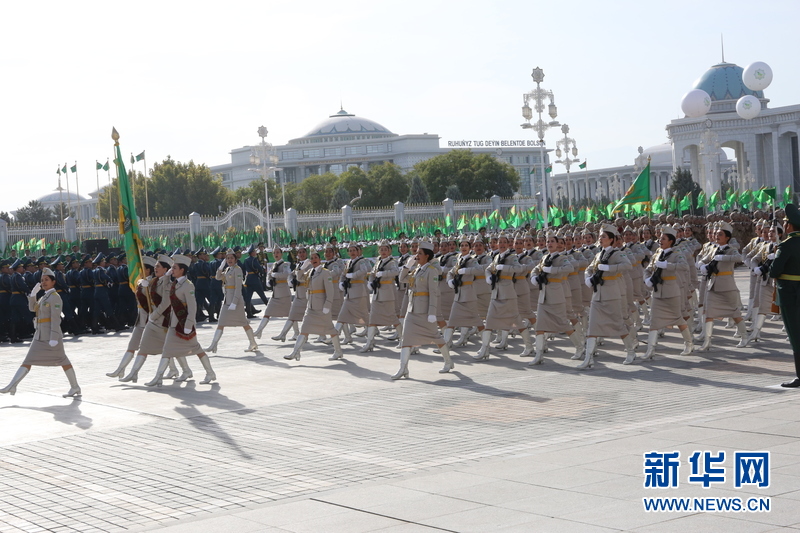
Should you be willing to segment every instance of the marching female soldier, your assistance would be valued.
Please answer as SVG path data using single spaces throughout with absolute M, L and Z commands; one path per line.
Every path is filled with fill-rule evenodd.
M 399 322 L 396 310 L 396 298 L 395 279 L 399 272 L 396 260 L 391 256 L 391 246 L 388 241 L 384 240 L 379 243 L 379 258 L 369 274 L 368 280 L 372 295 L 371 305 L 368 322 L 367 341 L 361 352 L 368 352 L 374 349 L 375 338 L 379 326 L 397 326 Z
M 680 355 L 690 355 L 693 351 L 693 339 L 689 328 L 683 316 L 682 303 L 683 294 L 680 287 L 680 278 L 677 271 L 689 269 L 689 265 L 683 253 L 674 247 L 677 240 L 676 231 L 667 225 L 661 228 L 660 247 L 645 272 L 644 284 L 652 291 L 650 325 L 647 350 L 643 358 L 646 360 L 654 357 L 658 339 L 658 331 L 669 326 L 677 325 L 684 340 L 684 349 Z
M 285 342 L 287 333 L 290 328 L 294 328 L 295 338 L 290 340 L 295 340 L 299 332 L 297 324 L 301 323 L 303 319 L 307 305 L 307 278 L 302 270 L 305 264 L 306 270 L 312 267 L 306 261 L 308 257 L 307 249 L 303 246 L 301 246 L 296 250 L 297 262 L 295 269 L 290 278 L 290 284 L 295 292 L 295 296 L 292 302 L 289 314 L 281 332 L 276 336 L 271 337 L 272 340 Z
M 308 287 L 307 298 L 307 306 L 302 323 L 300 333 L 297 339 L 292 353 L 283 357 L 288 360 L 295 359 L 300 361 L 301 349 L 310 335 L 315 334 L 330 337 L 334 347 L 334 354 L 328 360 L 340 360 L 343 356 L 337 330 L 333 327 L 331 311 L 337 289 L 335 287 L 333 273 L 325 268 L 320 258 L 319 252 L 313 251 L 301 270 L 300 274 Z
M 476 278 L 479 283 L 475 283 L 475 288 L 477 312 L 482 321 L 485 320 L 491 300 L 491 288 L 490 284 L 480 283 L 480 279 Z M 492 259 L 490 255 L 486 253 L 486 247 L 484 242 L 480 235 L 473 239 L 472 248 L 476 263 L 482 266 L 485 270 L 491 262 Z M 475 332 L 470 331 L 470 335 Z
M 263 330 L 269 322 L 272 317 L 288 317 L 291 309 L 292 297 L 289 286 L 288 281 L 292 271 L 290 263 L 283 260 L 283 253 L 279 245 L 274 245 L 273 254 L 275 261 L 268 274 L 268 288 L 272 288 L 272 296 L 269 300 L 263 316 L 255 333 L 255 336 L 260 339 Z
M 449 318 L 455 295 L 453 290 L 448 287 L 446 276 L 456 263 L 456 258 L 457 252 L 455 239 L 448 238 L 441 241 L 442 254 L 438 259 L 440 273 L 439 284 L 439 300 L 437 308 L 437 324 L 443 331 L 447 325 L 447 319 Z M 449 347 L 450 345 L 450 339 L 445 339 Z
M 183 372 L 177 381 L 184 381 L 192 377 L 192 373 L 186 361 L 186 356 L 193 354 L 197 355 L 206 371 L 206 377 L 199 383 L 207 384 L 217 379 L 211 365 L 209 358 L 197 340 L 196 331 L 196 317 L 197 305 L 194 286 L 187 276 L 191 261 L 190 257 L 180 254 L 176 254 L 171 257 L 173 261 L 172 274 L 175 280 L 169 286 L 168 296 L 171 308 L 171 314 L 169 330 L 166 336 L 161 359 L 155 376 L 146 386 L 161 386 L 164 372 L 171 358 L 177 358 Z
M 530 294 L 531 290 L 530 273 L 536 264 L 529 254 L 530 250 L 525 246 L 526 241 L 532 245 L 532 240 L 530 235 L 524 236 L 521 234 L 514 239 L 514 250 L 517 255 L 520 264 L 525 268 L 517 277 L 517 281 L 514 285 L 518 298 L 518 309 L 520 317 L 523 319 L 523 327 L 528 327 L 536 321 L 535 315 L 531 307 L 531 299 Z M 522 356 L 529 356 L 532 352 L 532 345 L 531 349 L 522 354 Z
M 585 271 L 585 283 L 592 286 L 593 294 L 589 315 L 584 361 L 576 368 L 583 369 L 590 367 L 593 363 L 593 356 L 598 337 L 607 337 L 618 336 L 623 339 L 627 352 L 626 363 L 631 363 L 635 358 L 635 337 L 629 334 L 628 328 L 625 324 L 623 306 L 626 304 L 622 297 L 624 281 L 620 279 L 625 271 L 629 271 L 631 267 L 629 260 L 614 247 L 618 229 L 614 225 L 605 224 L 599 240 L 602 250 Z
M 325 247 L 323 267 L 331 273 L 334 283 L 333 305 L 330 313 L 333 321 L 337 317 L 341 310 L 343 303 L 343 292 L 339 286 L 339 281 L 345 268 L 345 263 L 340 256 L 338 247 L 334 244 L 329 242 Z M 323 335 L 319 335 L 316 342 L 331 343 L 330 339 L 328 339 Z
M 219 264 L 215 274 L 215 279 L 221 282 L 223 291 L 222 301 L 220 308 L 217 325 L 211 345 L 206 351 L 213 353 L 217 352 L 218 343 L 223 333 L 225 327 L 234 327 L 239 326 L 243 328 L 250 342 L 247 351 L 255 351 L 257 347 L 253 331 L 246 316 L 246 308 L 242 294 L 243 274 L 241 269 L 238 265 L 235 253 L 232 249 L 227 249 L 224 261 Z
M 704 342 L 700 350 L 705 351 L 710 349 L 713 330 L 713 320 L 721 318 L 733 318 L 740 336 L 739 348 L 747 346 L 748 340 L 745 324 L 741 316 L 740 305 L 740 295 L 733 276 L 734 265 L 741 260 L 741 254 L 729 245 L 732 234 L 732 226 L 726 222 L 720 222 L 716 235 L 716 245 L 712 250 L 710 254 L 704 257 L 700 268 L 701 274 L 706 276 L 708 281 L 707 286 L 705 306 Z
M 407 242 L 401 242 L 398 247 L 400 256 L 397 260 L 398 272 L 398 276 L 395 276 L 395 283 L 397 290 L 395 297 L 395 306 L 398 319 L 398 323 L 393 334 L 386 339 L 389 340 L 397 340 L 401 337 L 402 321 L 405 315 L 407 304 L 407 283 L 399 282 L 399 269 L 403 267 L 408 261 L 415 261 L 414 257 L 416 253 L 416 245 L 413 251 Z
M 450 357 L 449 348 L 442 338 L 437 328 L 438 282 L 439 273 L 438 266 L 433 260 L 434 256 L 433 245 L 428 242 L 421 242 L 418 249 L 416 265 L 412 272 L 406 264 L 401 271 L 400 275 L 401 281 L 408 282 L 410 297 L 408 310 L 404 320 L 404 324 L 401 341 L 401 363 L 399 371 L 393 375 L 391 379 L 398 379 L 409 376 L 408 365 L 412 348 L 418 346 L 426 344 L 434 344 L 438 346 L 445 363 L 439 373 L 446 373 L 453 369 L 454 365 Z
M 753 276 L 757 281 L 758 293 L 758 301 L 754 301 L 751 305 L 755 307 L 754 313 L 756 313 L 753 324 L 753 330 L 748 341 L 756 341 L 760 339 L 760 333 L 767 315 L 772 313 L 772 307 L 775 294 L 775 279 L 769 277 L 769 270 L 776 257 L 778 247 L 783 235 L 783 227 L 777 224 L 770 227 L 765 226 L 768 230 L 768 240 L 764 241 L 756 248 L 757 252 L 752 256 L 751 261 Z
M 34 286 L 28 298 L 29 310 L 35 314 L 36 331 L 32 340 L 26 357 L 9 384 L 4 388 L 0 389 L 0 393 L 9 393 L 14 396 L 18 384 L 29 372 L 32 366 L 62 366 L 70 385 L 70 389 L 63 397 L 81 397 L 81 390 L 71 363 L 65 353 L 61 328 L 62 301 L 55 289 L 55 276 L 52 270 L 48 268 L 43 268 L 41 277 L 41 281 Z M 40 289 L 44 290 L 44 294 L 37 301 L 36 296 Z
M 454 267 L 448 272 L 446 281 L 449 290 L 454 291 L 454 299 L 449 318 L 443 336 L 445 342 L 449 342 L 453 336 L 455 328 L 460 328 L 461 336 L 456 346 L 463 346 L 468 338 L 468 330 L 473 327 L 483 331 L 483 322 L 478 313 L 475 280 L 482 281 L 485 267 L 479 263 L 471 253 L 470 237 L 464 236 L 460 237 L 459 252 Z
M 341 275 L 339 286 L 344 293 L 344 301 L 335 326 L 337 330 L 344 333 L 344 343 L 348 344 L 352 342 L 349 324 L 366 326 L 369 319 L 369 301 L 365 280 L 371 269 L 365 258 L 360 255 L 360 245 L 352 242 L 348 248 L 349 259 L 346 266 Z

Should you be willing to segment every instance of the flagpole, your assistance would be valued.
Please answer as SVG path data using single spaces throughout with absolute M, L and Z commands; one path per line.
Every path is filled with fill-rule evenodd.
M 57 171 L 58 177 L 58 186 L 60 201 L 60 214 L 62 223 L 64 219 L 63 214 L 63 190 L 61 184 L 61 175 L 60 166 Z
M 107 173 L 108 183 L 109 212 L 109 221 L 113 221 L 113 205 L 112 207 L 113 196 L 112 181 L 110 175 L 110 166 L 107 158 L 107 162 L 104 167 Z
M 72 212 L 71 211 L 71 202 L 69 184 L 67 165 L 69 164 L 65 163 L 63 168 L 66 181 L 67 190 L 68 202 L 68 211 Z M 70 215 L 71 217 L 71 212 Z
M 80 229 L 81 213 L 82 208 L 81 203 L 81 199 L 79 193 L 79 181 L 77 165 L 77 161 L 75 161 L 75 166 L 76 184 L 76 192 L 78 204 L 77 220 L 78 224 L 77 225 Z M 78 234 L 80 237 L 80 230 L 78 230 Z
M 146 158 L 143 154 L 143 159 L 145 170 L 144 178 L 145 182 L 145 189 L 146 211 L 146 218 L 149 223 L 149 213 L 149 207 L 148 184 L 148 177 L 146 161 Z M 144 155 L 144 150 L 143 153 Z
M 99 204 L 100 193 L 99 178 L 99 169 L 103 167 L 98 163 L 100 162 L 96 160 L 96 170 L 97 192 L 97 205 L 96 212 L 98 220 L 100 219 Z

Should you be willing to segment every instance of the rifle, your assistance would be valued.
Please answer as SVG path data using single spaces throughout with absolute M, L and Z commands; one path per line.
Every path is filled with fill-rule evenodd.
M 593 292 L 597 292 L 597 287 L 603 285 L 604 285 L 603 274 L 604 272 L 598 268 L 596 268 L 595 271 L 590 278 L 591 283 Z M 611 250 L 607 257 L 603 258 L 602 255 L 605 253 L 601 251 L 600 260 L 598 261 L 598 265 L 603 264 L 608 264 L 611 257 L 617 250 Z
M 540 290 L 546 285 L 549 284 L 548 275 L 546 272 L 542 271 L 535 278 Z M 543 259 L 543 266 L 551 267 L 553 262 L 554 258 L 553 254 L 548 253 Z
M 657 290 L 659 284 L 663 283 L 662 275 L 663 269 L 657 267 L 650 279 L 653 285 L 653 293 Z M 665 261 L 672 252 L 672 249 L 666 254 L 662 249 L 659 258 L 656 262 L 661 261 Z
M 270 275 L 267 284 L 267 290 L 274 290 L 275 284 L 275 278 L 271 276 Z M 275 273 L 277 270 L 284 262 L 283 260 L 280 260 L 275 263 L 274 264 L 271 270 L 271 273 Z
M 376 277 L 370 282 L 370 286 L 374 294 L 377 294 L 380 286 L 380 278 Z M 391 258 L 389 258 L 385 261 L 379 260 L 378 264 L 378 268 L 375 272 L 380 272 L 384 271 L 386 266 Z
M 457 263 L 455 268 L 456 272 L 453 278 L 453 282 L 455 294 L 459 294 L 459 287 L 463 284 L 462 280 L 463 276 L 457 273 L 459 269 L 466 268 L 471 257 L 468 255 L 462 257 Z
M 715 260 L 713 260 L 708 263 L 707 268 L 706 279 L 710 281 L 711 277 L 719 272 L 718 266 L 718 262 Z M 714 254 L 712 257 L 718 254 L 721 248 L 716 244 Z
M 359 260 L 363 259 L 363 255 L 353 260 L 351 260 L 350 264 L 347 269 L 346 273 L 353 273 L 355 266 Z M 344 280 L 342 283 L 344 290 L 345 295 L 348 295 L 349 288 L 351 287 L 351 279 L 345 276 Z

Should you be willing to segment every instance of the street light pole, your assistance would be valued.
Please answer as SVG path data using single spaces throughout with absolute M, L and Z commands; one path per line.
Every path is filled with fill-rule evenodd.
M 555 162 L 562 164 L 566 167 L 567 175 L 567 193 L 568 205 L 572 208 L 572 193 L 570 179 L 570 168 L 572 163 L 578 162 L 577 156 L 578 152 L 576 142 L 573 138 L 568 137 L 569 129 L 569 125 L 565 124 L 560 128 L 565 137 L 557 141 L 557 146 L 556 155 L 559 159 Z M 576 158 L 575 159 L 571 159 L 570 155 Z M 564 156 L 562 160 L 562 155 Z
M 258 155 L 251 155 L 251 163 L 257 166 L 261 166 L 262 179 L 264 183 L 265 195 L 265 212 L 267 227 L 267 237 L 268 247 L 272 249 L 272 237 L 271 222 L 269 208 L 268 178 L 267 171 L 268 173 L 267 161 L 269 154 L 269 150 L 272 145 L 265 141 L 268 134 L 268 129 L 264 126 L 260 126 L 257 131 L 258 134 L 261 139 L 260 150 Z
M 531 76 L 537 87 L 529 92 L 523 94 L 522 116 L 527 121 L 520 126 L 524 129 L 532 129 L 537 132 L 539 145 L 541 154 L 540 159 L 540 164 L 542 180 L 542 196 L 544 205 L 543 214 L 544 227 L 548 227 L 548 195 L 547 178 L 544 161 L 546 152 L 545 147 L 544 135 L 548 128 L 560 125 L 555 119 L 557 115 L 557 108 L 554 102 L 554 96 L 552 91 L 548 91 L 541 88 L 541 83 L 544 79 L 544 71 L 537 66 L 532 72 Z M 551 122 L 545 123 L 542 119 L 542 114 L 546 108 L 544 103 L 547 98 L 550 102 L 547 107 Z M 534 108 L 538 116 L 537 123 L 530 124 L 533 117 L 533 111 L 530 106 L 530 102 L 534 102 Z

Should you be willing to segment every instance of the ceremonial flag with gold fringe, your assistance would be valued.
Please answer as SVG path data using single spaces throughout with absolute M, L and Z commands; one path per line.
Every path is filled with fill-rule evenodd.
M 129 277 L 128 283 L 132 290 L 135 290 L 138 280 L 144 277 L 143 262 L 141 257 L 142 243 L 140 234 L 138 217 L 136 213 L 133 195 L 121 154 L 118 140 L 120 135 L 112 128 L 112 138 L 115 142 L 116 163 L 118 174 L 119 216 L 119 227 L 120 235 L 123 235 L 124 247 L 128 260 Z
M 651 200 L 650 195 L 650 162 L 648 158 L 648 164 L 641 172 L 630 186 L 625 195 L 616 205 L 613 210 L 615 212 L 620 211 L 622 206 L 627 205 L 639 204 L 641 203 L 646 204 L 646 209 L 650 209 Z

